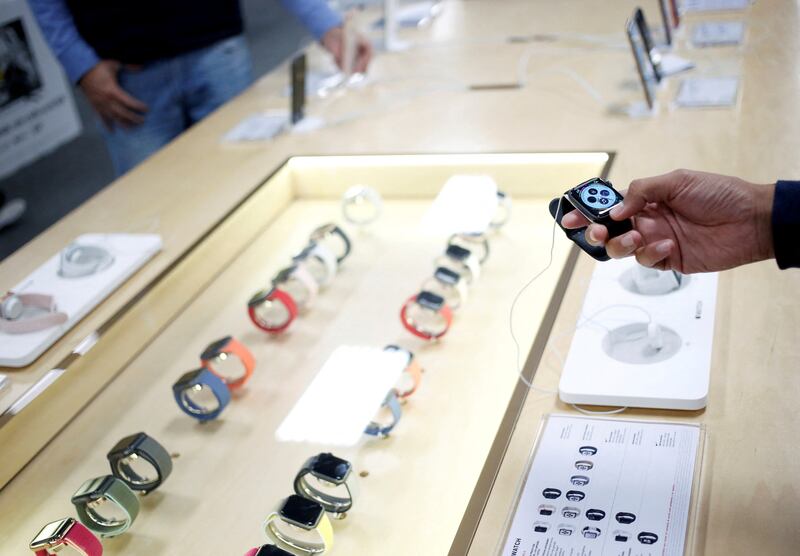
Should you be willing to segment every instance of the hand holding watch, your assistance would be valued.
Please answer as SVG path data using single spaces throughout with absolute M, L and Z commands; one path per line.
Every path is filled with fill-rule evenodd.
M 137 517 L 139 510 L 139 500 L 132 490 L 121 480 L 111 475 L 105 475 L 87 481 L 76 491 L 71 500 L 76 509 L 79 519 L 87 528 L 103 537 L 114 537 L 127 531 Z
M 203 367 L 183 374 L 173 385 L 173 395 L 180 409 L 188 415 L 202 422 L 212 420 L 218 417 L 229 403 L 231 398 L 230 390 L 223 380 L 207 368 Z
M 295 477 L 294 488 L 296 494 L 313 501 L 319 504 L 336 519 L 342 519 L 352 507 L 354 495 L 351 487 L 352 465 L 347 461 L 337 457 L 330 453 L 321 453 L 308 459 Z
M 403 326 L 410 332 L 416 336 L 428 340 L 434 340 L 440 338 L 446 334 L 452 322 L 452 312 L 445 302 L 443 297 L 432 292 L 424 290 L 409 298 L 404 304 L 401 310 L 400 316 Z
M 66 547 L 70 548 L 82 556 L 102 556 L 103 550 L 101 542 L 88 528 L 73 518 L 69 517 L 49 523 L 43 527 L 30 543 L 29 548 L 38 556 L 47 556 L 55 553 Z
M 131 489 L 145 494 L 154 490 L 160 486 L 172 472 L 172 458 L 163 446 L 144 432 L 140 432 L 121 439 L 109 452 L 107 456 L 113 475 L 124 482 Z
M 211 343 L 202 353 L 200 357 L 202 366 L 223 380 L 232 391 L 244 385 L 251 377 L 255 368 L 255 358 L 246 346 L 229 335 L 221 339 Z
M 45 294 L 33 293 L 17 293 L 9 292 L 0 297 L 0 332 L 8 334 L 24 334 L 42 330 L 63 324 L 68 320 L 67 313 L 58 311 L 53 296 Z M 36 314 L 26 318 L 22 318 L 26 307 L 41 310 Z
M 561 224 L 562 216 L 576 209 L 591 222 L 604 225 L 608 230 L 609 238 L 621 235 L 633 229 L 631 220 L 617 221 L 612 219 L 609 214 L 612 209 L 623 201 L 622 195 L 614 189 L 611 183 L 600 178 L 592 178 L 565 192 L 564 196 L 551 201 L 549 207 L 550 213 L 568 237 L 584 251 L 597 260 L 606 262 L 610 258 L 607 253 L 605 247 L 592 245 L 587 242 L 585 236 L 586 227 L 574 229 L 566 229 Z
M 323 507 L 318 503 L 298 495 L 294 494 L 287 497 L 278 510 L 270 514 L 265 521 L 264 526 L 266 534 L 279 547 L 296 554 L 309 555 L 322 554 L 330 550 L 333 545 L 333 529 L 329 518 Z

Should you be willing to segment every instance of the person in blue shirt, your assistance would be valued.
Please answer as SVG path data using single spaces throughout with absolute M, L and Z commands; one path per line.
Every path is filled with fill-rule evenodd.
M 239 0 L 28 0 L 46 39 L 72 82 L 78 84 L 102 121 L 106 140 L 117 174 L 123 174 L 250 85 L 252 78 L 251 59 L 243 37 L 243 23 Z M 299 19 L 312 34 L 334 57 L 341 67 L 344 47 L 343 19 L 323 0 L 279 0 L 283 7 Z M 371 57 L 371 45 L 362 37 L 358 37 L 353 72 L 365 72 Z
M 734 177 L 687 170 L 676 170 L 664 175 L 634 180 L 624 194 L 624 202 L 610 211 L 611 218 L 618 221 L 632 218 L 633 230 L 609 240 L 606 226 L 594 224 L 588 226 L 585 233 L 587 241 L 593 245 L 604 245 L 609 255 L 614 258 L 633 256 L 644 266 L 687 273 L 720 271 L 750 263 L 774 258 L 781 269 L 800 268 L 800 181 L 778 181 L 773 184 L 756 184 Z M 574 229 L 587 226 L 589 222 L 575 210 L 562 217 L 562 226 Z

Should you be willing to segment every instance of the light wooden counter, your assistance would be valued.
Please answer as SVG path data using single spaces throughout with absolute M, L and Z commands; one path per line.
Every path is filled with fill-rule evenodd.
M 608 114 L 608 105 L 640 99 L 633 64 L 622 30 L 634 2 L 595 3 L 588 0 L 550 2 L 472 0 L 446 3 L 444 14 L 428 29 L 406 33 L 417 45 L 406 52 L 380 55 L 370 73 L 375 82 L 343 96 L 312 102 L 309 112 L 341 123 L 307 135 L 288 135 L 270 143 L 251 146 L 222 146 L 218 138 L 251 112 L 286 105 L 279 92 L 285 71 L 266 78 L 0 264 L 0 290 L 12 286 L 79 233 L 110 231 L 156 231 L 164 237 L 165 249 L 158 257 L 28 369 L 8 371 L 17 382 L 28 383 L 60 364 L 83 338 L 100 327 L 164 272 L 181 272 L 182 255 L 291 155 L 304 154 L 589 151 L 617 151 L 610 179 L 621 186 L 633 178 L 685 167 L 734 174 L 762 183 L 800 175 L 796 136 L 800 136 L 799 23 L 797 4 L 784 0 L 759 0 L 746 12 L 747 42 L 741 49 L 679 50 L 699 63 L 695 74 L 741 72 L 743 85 L 738 106 L 731 110 L 677 110 L 670 106 L 679 78 L 674 78 L 660 93 L 661 112 L 653 119 L 635 120 Z M 772 262 L 726 272 L 721 276 L 709 408 L 696 413 L 630 411 L 630 415 L 693 420 L 705 423 L 709 434 L 708 482 L 701 506 L 700 554 L 796 554 L 800 542 L 796 440 L 800 433 L 795 407 L 800 391 L 798 332 L 800 278 L 795 271 L 779 272 Z M 118 406 L 120 411 L 145 402 L 127 396 L 122 385 L 135 383 L 130 364 L 139 353 L 112 333 L 99 343 L 111 372 L 66 373 L 57 395 L 49 392 L 0 430 L 2 457 L 16 469 L 36 455 L 45 440 L 59 434 L 48 459 L 72 473 L 86 464 L 66 439 L 98 440 L 107 434 L 85 415 Z M 463 501 L 474 490 L 455 540 L 449 527 L 438 536 L 435 522 L 423 528 L 436 548 L 452 545 L 451 554 L 489 554 L 493 550 L 541 414 L 552 411 L 573 411 L 549 396 L 530 391 L 510 439 L 499 434 L 491 451 L 505 456 L 498 473 L 496 460 L 488 462 L 475 485 L 450 485 Z M 31 537 L 49 506 L 65 511 L 63 493 L 73 488 L 52 479 L 56 466 L 42 461 L 49 447 L 0 492 L 0 553 L 20 553 L 19 539 Z M 216 277 L 191 275 L 175 295 L 159 292 L 165 300 L 157 315 L 125 313 L 157 333 Z M 554 330 L 561 348 L 567 349 L 592 265 L 584 256 L 577 265 Z M 192 501 L 165 496 L 152 502 L 154 512 L 183 512 Z M 518 90 L 468 91 L 467 85 L 517 81 L 522 73 L 527 86 Z M 546 357 L 537 374 L 538 385 L 556 386 L 559 366 Z M 554 33 L 556 41 L 510 45 L 506 37 Z M 152 537 L 147 553 L 170 554 L 169 536 L 160 532 Z M 679 41 L 686 42 L 692 22 L 716 16 L 686 16 Z M 27 517 L 20 512 L 23 497 L 39 509 Z M 658 21 L 656 2 L 644 3 L 652 24 Z M 213 488 L 220 491 L 238 479 L 225 475 Z M 57 487 L 59 498 L 51 501 L 45 485 Z M 5 467 L 0 482 L 5 483 L 15 474 Z M 437 503 L 441 494 L 432 494 L 422 505 Z M 249 221 L 252 234 L 259 233 L 258 222 Z M 44 418 L 57 411 L 62 419 Z M 118 353 L 109 346 L 125 345 Z

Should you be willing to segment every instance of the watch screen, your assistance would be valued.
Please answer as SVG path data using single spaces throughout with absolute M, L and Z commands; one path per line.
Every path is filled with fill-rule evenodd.
M 254 556 L 292 556 L 292 554 L 274 545 L 263 545 L 257 551 Z
M 343 482 L 347 477 L 351 468 L 351 464 L 347 461 L 337 457 L 330 453 L 322 453 L 317 456 L 316 461 L 313 466 L 314 473 L 329 481 L 337 484 Z
M 279 513 L 286 520 L 304 528 L 311 529 L 315 527 L 318 523 L 323 511 L 322 506 L 316 502 L 309 500 L 298 495 L 289 495 Z
M 622 201 L 622 196 L 608 183 L 599 179 L 594 179 L 573 189 L 570 196 L 572 201 L 577 201 L 583 209 L 584 214 L 588 213 L 595 218 L 599 218 L 609 211 L 612 207 L 618 204 Z
M 458 245 L 450 244 L 446 250 L 446 255 L 459 261 L 463 261 L 467 259 L 471 254 L 470 250 Z
M 212 343 L 205 349 L 201 355 L 201 360 L 208 360 L 212 359 L 218 355 L 226 346 L 230 341 L 232 339 L 230 335 L 226 337 Z
M 438 267 L 434 273 L 434 277 L 439 281 L 447 285 L 452 286 L 458 283 L 460 279 L 460 275 L 456 272 L 448 268 L 444 267 Z
M 439 311 L 442 307 L 444 303 L 443 297 L 428 291 L 422 291 L 417 296 L 416 300 L 419 305 L 425 308 L 435 311 Z

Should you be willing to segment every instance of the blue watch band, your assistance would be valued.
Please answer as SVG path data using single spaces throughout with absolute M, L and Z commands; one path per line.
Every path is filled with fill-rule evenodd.
M 370 423 L 365 430 L 365 434 L 378 437 L 387 437 L 399 422 L 402 415 L 402 409 L 396 391 L 392 390 L 387 396 L 381 407 L 387 407 L 390 411 L 392 415 L 392 422 L 386 425 L 375 422 Z
M 213 420 L 219 416 L 231 400 L 230 390 L 223 380 L 206 368 L 202 368 L 185 373 L 173 386 L 173 392 L 176 403 L 184 413 L 200 421 Z M 211 411 L 198 405 L 185 395 L 186 391 L 197 386 L 208 387 L 218 402 L 218 406 Z

